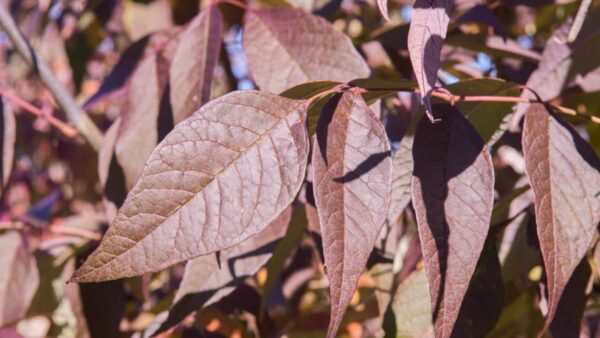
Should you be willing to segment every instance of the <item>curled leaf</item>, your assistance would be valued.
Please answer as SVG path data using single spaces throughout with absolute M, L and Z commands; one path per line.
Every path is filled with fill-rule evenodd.
M 317 141 L 313 149 L 314 181 L 315 200 L 319 216 L 323 241 L 323 248 L 330 286 L 331 318 L 328 331 L 328 337 L 334 337 L 356 288 L 360 276 L 365 268 L 367 261 L 386 218 L 390 202 L 392 174 L 391 170 L 390 147 L 382 124 L 368 107 L 360 94 L 350 92 L 337 95 L 338 102 L 335 111 L 324 110 L 321 115 L 317 129 Z
M 436 337 L 450 337 L 457 319 L 459 311 L 483 248 L 488 233 L 493 205 L 494 193 L 494 175 L 491 157 L 479 135 L 462 114 L 450 105 L 440 104 L 434 106 L 434 112 L 444 114 L 440 123 L 432 123 L 426 119 L 422 119 L 416 131 L 413 147 L 414 167 L 412 186 L 412 199 L 416 213 L 424 260 L 425 269 L 429 280 Z
M 302 10 L 290 8 L 273 8 L 275 9 L 255 10 L 246 13 L 243 40 L 244 51 L 247 57 L 249 69 L 259 88 L 276 93 L 279 93 L 289 88 L 303 83 L 317 81 L 336 81 L 345 82 L 358 78 L 368 77 L 370 73 L 369 67 L 357 51 L 348 37 L 334 28 L 329 22 L 320 17 L 307 13 Z
M 449 0 L 416 0 L 413 6 L 413 10 L 408 37 L 408 47 L 411 61 L 428 117 L 433 120 L 431 101 L 431 95 L 435 86 L 437 78 L 437 73 L 440 67 L 440 59 L 443 41 L 445 39 L 450 18 L 449 16 L 452 2 Z
M 263 230 L 293 199 L 300 188 L 305 174 L 308 150 L 308 137 L 305 125 L 306 113 L 306 101 L 291 100 L 268 93 L 253 91 L 231 93 L 213 101 L 176 126 L 150 155 L 139 180 L 130 192 L 99 247 L 73 276 L 71 281 L 86 282 L 116 279 L 159 270 L 181 261 L 228 248 Z
M 534 194 L 537 231 L 548 283 L 548 312 L 546 318 L 546 329 L 552 321 L 563 292 L 572 275 L 590 247 L 600 220 L 600 162 L 590 146 L 569 126 L 558 118 L 541 104 L 532 104 L 526 112 L 522 139 L 527 173 Z

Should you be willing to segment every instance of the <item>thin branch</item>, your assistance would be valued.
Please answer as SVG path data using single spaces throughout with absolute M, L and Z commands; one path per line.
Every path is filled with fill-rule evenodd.
M 538 100 L 531 100 L 523 97 L 501 96 L 478 96 L 456 95 L 453 94 L 446 89 L 442 88 L 437 88 L 437 90 L 432 93 L 432 96 L 439 98 L 453 105 L 457 102 L 503 102 L 526 103 L 534 103 L 541 102 Z M 600 124 L 600 117 L 582 114 L 572 109 L 556 105 L 551 105 L 556 111 L 562 114 L 573 116 L 587 120 L 593 123 Z M 419 89 L 395 88 L 391 88 L 364 88 L 368 91 L 385 91 L 412 92 L 419 93 Z
M 100 233 L 83 229 L 76 228 L 59 225 L 52 224 L 43 230 L 47 230 L 52 233 L 79 237 L 90 240 L 95 241 L 100 241 L 102 237 Z M 0 222 L 0 230 L 22 230 L 26 227 L 25 223 L 20 221 L 12 222 L 5 222 Z
M 58 234 L 68 235 L 75 236 L 95 241 L 99 241 L 101 239 L 102 235 L 96 232 L 91 231 L 87 230 L 70 227 L 63 226 L 59 225 L 50 225 L 48 229 L 52 232 Z
M 35 69 L 41 80 L 52 93 L 60 107 L 65 111 L 66 115 L 69 120 L 94 149 L 99 149 L 103 135 L 90 118 L 78 105 L 72 96 L 58 80 L 46 64 L 39 57 L 31 47 L 24 37 L 8 10 L 4 5 L 0 5 L 0 26 L 5 32 L 13 44 L 17 52 Z
M 64 134 L 67 138 L 74 138 L 79 135 L 78 131 L 60 120 L 51 115 L 46 114 L 38 108 L 29 103 L 13 93 L 8 91 L 4 91 L 0 88 L 0 95 L 4 97 L 22 109 L 38 117 L 42 118 L 46 120 L 52 125 Z

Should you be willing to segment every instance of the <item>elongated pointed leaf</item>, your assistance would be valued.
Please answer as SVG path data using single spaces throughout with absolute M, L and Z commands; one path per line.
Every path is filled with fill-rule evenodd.
M 243 38 L 243 45 L 247 58 L 250 72 L 259 87 L 263 90 L 279 93 L 289 88 L 306 82 L 319 81 L 336 81 L 345 82 L 358 78 L 368 77 L 370 73 L 368 66 L 353 46 L 349 38 L 334 28 L 330 23 L 323 19 L 298 9 L 288 8 L 276 8 L 246 12 L 245 27 Z
M 391 308 L 395 321 L 395 337 L 417 337 L 421 338 L 434 337 L 434 329 L 432 321 L 432 317 L 431 300 L 429 292 L 429 285 L 426 274 L 424 269 L 420 269 L 413 272 L 400 284 L 393 297 Z
M 36 292 L 39 282 L 39 275 L 35 259 L 29 252 L 23 238 L 18 231 L 10 231 L 0 235 L 0 326 L 15 322 L 24 316 Z
M 421 93 L 427 113 L 430 119 L 433 119 L 430 100 L 437 78 L 437 73 L 440 67 L 440 60 L 442 45 L 445 38 L 449 21 L 449 16 L 452 2 L 449 0 L 416 0 L 413 6 L 412 18 L 408 35 L 408 47 L 411 61 Z
M 0 151 L 2 151 L 0 165 L 0 196 L 3 194 L 5 186 L 7 185 L 12 171 L 15 150 L 16 134 L 16 124 L 15 117 L 11 108 L 6 103 L 3 97 L 0 97 L 0 112 L 2 115 L 0 129 Z
M 178 123 L 193 113 L 210 99 L 212 79 L 218 62 L 221 45 L 221 38 L 223 27 L 223 18 L 218 7 L 211 5 L 194 18 L 182 35 L 174 56 L 172 65 L 170 69 L 171 102 L 173 106 L 174 123 Z
M 347 307 L 354 293 L 359 277 L 363 271 L 388 212 L 391 190 L 391 168 L 390 149 L 383 125 L 370 110 L 360 94 L 347 92 L 342 95 L 334 112 L 322 113 L 317 130 L 317 141 L 313 149 L 314 181 L 315 200 L 320 220 L 324 254 L 330 286 L 331 318 L 328 331 L 328 337 L 334 337 Z
M 390 20 L 388 12 L 388 7 L 387 0 L 377 0 L 377 4 L 380 12 L 384 19 L 389 22 Z
M 305 174 L 308 150 L 308 138 L 305 125 L 306 101 L 291 100 L 267 93 L 253 91 L 233 92 L 213 101 L 179 124 L 152 152 L 137 183 L 130 193 L 100 245 L 73 277 L 72 281 L 83 282 L 116 279 L 159 270 L 181 261 L 228 248 L 263 230 L 293 199 L 300 188 Z
M 534 195 L 537 230 L 548 282 L 548 312 L 546 320 L 546 328 L 550 324 L 556 311 L 564 289 L 575 269 L 590 247 L 600 219 L 600 162 L 591 148 L 573 129 L 550 112 L 541 104 L 532 104 L 526 112 L 522 141 L 527 173 Z
M 237 286 L 244 282 L 247 278 L 255 274 L 272 256 L 274 251 L 288 228 L 292 215 L 292 208 L 288 207 L 272 222 L 262 231 L 239 244 L 228 249 L 221 251 L 219 259 L 214 255 L 207 255 L 195 258 L 187 263 L 183 277 L 172 306 L 161 323 L 160 319 L 145 332 L 144 336 L 153 336 L 176 325 L 191 313 L 203 307 L 214 303 L 233 292 Z
M 441 122 L 432 124 L 428 119 L 422 119 L 416 131 L 413 147 L 414 167 L 412 186 L 412 198 L 416 213 L 426 272 L 429 281 L 436 336 L 444 338 L 451 335 L 457 316 L 484 245 L 488 231 L 492 212 L 494 192 L 494 175 L 491 158 L 481 138 L 462 114 L 450 105 L 440 104 L 434 106 L 434 112 L 443 118 Z
M 413 161 L 412 150 L 415 130 L 423 113 L 413 117 L 407 130 L 400 142 L 399 147 L 392 157 L 393 169 L 393 174 L 391 203 L 388 215 L 388 220 L 391 224 L 395 224 L 403 211 L 409 203 L 411 199 L 411 185 L 414 162 Z
M 168 61 L 160 55 L 156 53 L 145 58 L 134 73 L 128 86 L 127 96 L 122 106 L 121 121 L 115 146 L 115 153 L 119 163 L 123 167 L 127 189 L 130 190 L 138 180 L 148 157 L 160 139 L 159 127 L 167 127 L 167 123 L 159 123 L 160 111 L 170 119 L 170 126 L 173 126 L 170 107 L 160 106 L 167 83 L 166 73 L 168 68 Z

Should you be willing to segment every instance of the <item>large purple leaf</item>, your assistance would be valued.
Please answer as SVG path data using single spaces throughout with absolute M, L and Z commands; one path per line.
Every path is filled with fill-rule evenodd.
M 139 180 L 131 191 L 100 245 L 73 277 L 73 281 L 86 282 L 116 279 L 160 270 L 175 263 L 228 248 L 263 230 L 294 198 L 302 184 L 307 164 L 308 138 L 305 122 L 306 116 L 306 101 L 293 100 L 262 92 L 245 91 L 231 93 L 213 101 L 176 126 L 150 155 Z
M 303 83 L 317 81 L 336 81 L 345 82 L 358 78 L 369 77 L 370 71 L 367 64 L 356 50 L 347 36 L 337 30 L 327 21 L 320 17 L 310 14 L 298 9 L 288 8 L 274 8 L 276 9 L 254 10 L 246 13 L 245 26 L 243 38 L 243 45 L 248 61 L 249 70 L 259 88 L 276 93 L 281 92 L 292 87 Z
M 548 313 L 546 317 L 546 328 L 552 322 L 562 294 L 574 271 L 592 244 L 600 218 L 600 162 L 590 146 L 569 126 L 560 120 L 542 104 L 532 104 L 526 112 L 522 139 L 526 165 L 526 170 L 534 195 L 537 230 L 548 282 Z
M 212 79 L 218 62 L 221 44 L 221 38 L 223 27 L 223 18 L 218 6 L 211 5 L 195 17 L 181 35 L 179 44 L 176 50 L 170 70 L 170 97 L 173 108 L 174 123 L 178 123 L 193 113 L 210 99 Z
M 384 128 L 359 93 L 348 92 L 336 97 L 339 101 L 334 111 L 324 110 L 321 114 L 313 154 L 315 199 L 320 222 L 325 260 L 330 286 L 331 318 L 328 331 L 328 337 L 334 337 L 356 288 L 360 275 L 364 271 L 367 261 L 386 218 L 390 202 L 392 173 L 391 169 L 390 148 Z
M 436 337 L 450 337 L 456 321 L 463 301 L 484 245 L 489 229 L 494 197 L 494 175 L 491 157 L 479 135 L 462 114 L 452 106 L 439 104 L 433 107 L 435 113 L 444 116 L 440 123 L 432 123 L 426 119 L 422 119 L 416 131 L 413 148 L 414 164 L 412 187 L 412 199 L 416 213 L 426 272 L 429 281 Z

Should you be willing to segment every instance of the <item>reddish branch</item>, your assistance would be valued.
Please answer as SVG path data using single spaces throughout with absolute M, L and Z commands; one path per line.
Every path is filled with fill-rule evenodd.
M 40 109 L 34 106 L 21 98 L 15 94 L 9 91 L 4 91 L 0 88 L 0 95 L 3 96 L 17 106 L 26 111 L 38 117 L 42 118 L 46 120 L 52 125 L 64 134 L 67 138 L 74 138 L 79 135 L 78 131 L 60 120 L 51 115 L 45 113 Z
M 59 225 L 54 225 L 54 224 L 44 229 L 53 233 L 58 234 L 74 236 L 84 238 L 89 240 L 98 241 L 101 239 L 102 235 L 99 233 L 92 231 Z M 0 230 L 21 230 L 25 228 L 25 223 L 20 221 L 15 222 L 0 222 Z
M 58 104 L 65 112 L 67 117 L 79 132 L 95 149 L 99 149 L 103 135 L 90 118 L 78 105 L 72 96 L 58 80 L 50 69 L 29 44 L 15 22 L 5 5 L 0 5 L 0 26 L 11 41 L 15 49 L 36 72 L 41 80 L 54 96 Z

